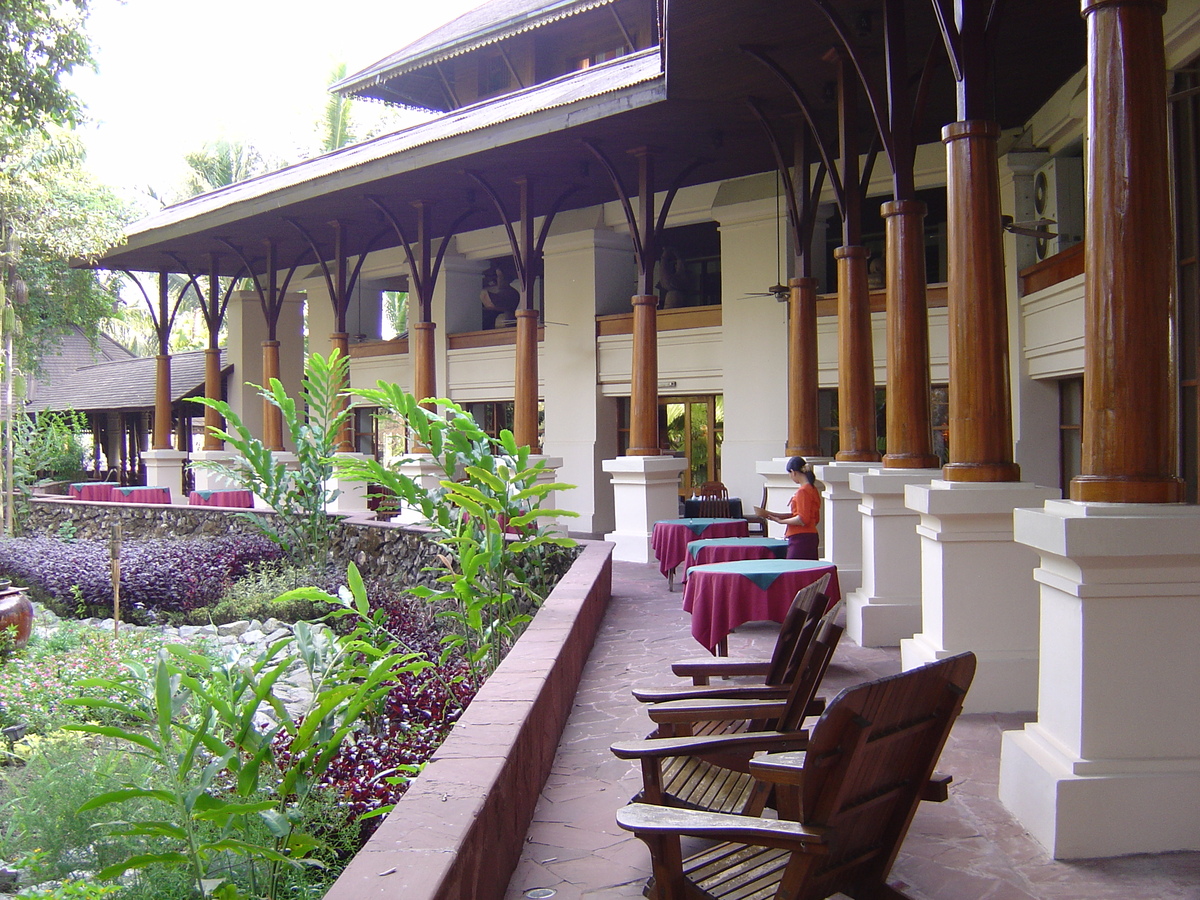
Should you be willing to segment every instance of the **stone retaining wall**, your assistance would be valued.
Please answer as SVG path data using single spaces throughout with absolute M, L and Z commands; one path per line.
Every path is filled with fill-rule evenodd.
M 582 541 L 582 552 L 496 671 L 480 690 L 440 748 L 377 831 L 327 893 L 324 900 L 363 900 L 367 898 L 402 898 L 406 900 L 502 900 L 521 852 L 538 797 L 548 776 L 586 662 L 611 595 L 613 544 Z

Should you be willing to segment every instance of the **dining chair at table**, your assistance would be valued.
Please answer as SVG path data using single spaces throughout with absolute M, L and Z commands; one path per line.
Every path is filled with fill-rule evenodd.
M 696 498 L 699 502 L 698 517 L 713 517 L 717 518 L 730 517 L 730 501 L 726 486 L 718 481 L 710 481 L 702 484 L 696 492 Z

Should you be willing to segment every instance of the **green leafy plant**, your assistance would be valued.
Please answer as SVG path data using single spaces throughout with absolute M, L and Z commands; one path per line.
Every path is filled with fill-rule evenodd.
M 133 727 L 80 724 L 71 729 L 121 741 L 135 754 L 151 759 L 162 773 L 161 785 L 130 785 L 98 795 L 79 808 L 84 811 L 131 800 L 152 801 L 155 813 L 112 826 L 111 833 L 165 839 L 169 848 L 132 856 L 99 872 L 100 879 L 114 878 L 129 870 L 161 865 L 184 868 L 199 896 L 239 897 L 233 878 L 246 882 L 256 897 L 279 898 L 285 870 L 320 864 L 314 854 L 322 842 L 299 827 L 314 787 L 357 722 L 386 695 L 394 678 L 429 666 L 423 658 L 364 640 L 362 629 L 340 637 L 327 628 L 300 622 L 293 637 L 280 640 L 259 655 L 229 659 L 217 664 L 178 645 L 161 652 L 153 668 L 132 666 L 128 677 L 94 679 L 83 686 L 104 689 L 106 697 L 80 698 L 73 702 L 90 710 L 113 710 L 137 724 Z M 314 686 L 303 716 L 290 713 L 275 689 L 294 659 L 283 651 L 292 643 Z M 349 588 L 366 602 L 361 577 L 352 569 Z M 265 725 L 260 715 L 269 710 L 273 719 Z M 264 825 L 270 839 L 258 839 Z
M 256 494 L 274 509 L 274 517 L 253 513 L 240 514 L 280 547 L 295 565 L 326 565 L 336 523 L 327 510 L 339 492 L 327 487 L 334 472 L 332 460 L 342 428 L 350 414 L 342 388 L 347 381 L 348 359 L 335 350 L 327 358 L 313 353 L 307 360 L 298 403 L 277 379 L 271 379 L 267 389 L 254 385 L 266 401 L 279 410 L 297 458 L 294 466 L 287 465 L 248 429 L 226 401 L 195 397 L 196 401 L 213 408 L 227 421 L 225 430 L 217 429 L 216 435 L 242 456 L 235 464 L 207 461 L 195 463 Z
M 441 555 L 436 587 L 419 586 L 409 590 L 436 606 L 439 614 L 454 623 L 454 631 L 444 639 L 447 652 L 462 651 L 477 678 L 494 670 L 548 591 L 544 562 L 552 548 L 573 547 L 576 542 L 538 525 L 541 519 L 578 515 L 566 510 L 541 508 L 551 492 L 573 486 L 549 482 L 544 460 L 531 461 L 529 447 L 517 445 L 511 432 L 504 430 L 498 439 L 489 436 L 466 410 L 448 399 L 434 399 L 432 411 L 394 384 L 379 381 L 377 389 L 363 389 L 352 392 L 407 425 L 414 441 L 434 460 L 444 475 L 436 489 L 430 490 L 399 470 L 370 459 L 338 459 L 338 471 L 346 477 L 375 484 L 417 510 L 435 529 L 446 552 Z

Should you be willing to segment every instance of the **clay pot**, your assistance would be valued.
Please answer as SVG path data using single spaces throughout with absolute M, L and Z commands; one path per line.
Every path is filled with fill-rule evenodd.
M 24 647 L 30 637 L 32 630 L 34 611 L 33 605 L 23 590 L 17 589 L 0 593 L 0 631 L 14 625 L 16 629 L 16 648 Z

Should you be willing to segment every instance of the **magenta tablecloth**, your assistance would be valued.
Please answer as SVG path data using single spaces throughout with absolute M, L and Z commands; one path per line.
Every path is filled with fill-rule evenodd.
M 835 565 L 826 561 L 763 559 L 692 566 L 685 586 L 683 608 L 692 615 L 691 631 L 694 638 L 712 652 L 730 632 L 740 625 L 752 621 L 782 621 L 797 591 L 828 573 L 832 575 L 827 592 L 832 604 L 841 597 Z
M 164 487 L 150 486 L 134 486 L 130 487 L 116 487 L 113 491 L 111 499 L 115 502 L 138 503 L 147 503 L 170 504 L 171 500 L 170 490 Z
M 665 578 L 684 561 L 687 543 L 700 538 L 748 537 L 748 522 L 744 519 L 722 518 L 681 518 L 654 522 L 651 538 L 651 545 L 659 564 L 660 571 Z
M 733 561 L 763 559 L 781 559 L 786 556 L 787 540 L 779 538 L 753 537 L 729 538 L 704 539 L 692 541 L 687 544 L 685 559 L 683 565 L 682 580 L 686 581 L 688 570 L 691 566 Z
M 189 495 L 189 504 L 196 506 L 233 508 L 253 508 L 253 494 L 250 490 L 236 489 L 228 489 L 226 490 L 215 490 L 191 491 Z
M 69 496 L 74 499 L 90 501 L 108 501 L 112 500 L 113 489 L 117 486 L 111 482 L 87 482 L 71 484 L 69 490 Z

